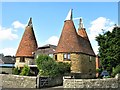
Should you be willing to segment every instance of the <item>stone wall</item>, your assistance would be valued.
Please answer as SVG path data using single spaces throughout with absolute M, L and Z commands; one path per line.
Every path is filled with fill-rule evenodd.
M 56 77 L 41 77 L 37 76 L 39 77 L 31 76 L 23 76 L 8 74 L 0 74 L 0 87 L 5 88 L 38 88 L 49 87 L 61 85 L 63 84 L 63 77 L 62 76 Z
M 85 75 L 89 75 L 86 77 L 96 76 L 91 74 L 95 74 L 96 71 L 95 66 L 95 57 L 84 54 L 74 54 L 76 53 L 72 54 L 71 55 L 72 60 L 71 58 L 72 65 L 70 66 L 72 66 L 71 69 L 73 73 L 81 73 Z M 83 78 L 85 78 L 84 76 Z
M 36 88 L 36 77 L 30 76 L 22 76 L 16 75 L 4 74 L 0 74 L 0 79 L 3 81 L 0 83 L 0 87 L 7 88 Z
M 57 61 L 60 62 L 66 62 L 71 63 L 71 73 L 79 73 L 80 77 L 77 75 L 79 78 L 95 78 L 96 74 L 96 69 L 95 56 L 92 56 L 80 53 L 70 53 L 70 60 L 64 60 L 64 56 L 63 58 L 64 53 L 60 53 L 56 54 L 57 56 Z
M 110 78 L 98 79 L 65 79 L 64 77 L 63 83 L 63 87 L 66 88 L 102 88 L 100 89 L 105 88 L 112 88 L 108 90 L 111 90 L 113 88 L 116 90 L 120 90 L 120 74 L 119 77 L 114 78 Z

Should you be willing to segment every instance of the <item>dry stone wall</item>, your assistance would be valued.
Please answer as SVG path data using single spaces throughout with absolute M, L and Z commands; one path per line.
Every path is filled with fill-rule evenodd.
M 36 77 L 32 76 L 22 76 L 16 75 L 12 75 L 8 74 L 10 75 L 4 74 L 0 74 L 0 79 L 2 80 L 0 86 L 0 87 L 5 88 L 36 88 Z
M 120 75 L 115 78 L 111 78 L 97 79 L 69 79 L 71 78 L 67 79 L 69 78 L 65 79 L 64 77 L 63 83 L 63 87 L 66 88 L 102 88 L 100 89 L 104 88 L 108 89 L 107 88 L 110 90 L 111 87 L 111 89 L 120 90 Z

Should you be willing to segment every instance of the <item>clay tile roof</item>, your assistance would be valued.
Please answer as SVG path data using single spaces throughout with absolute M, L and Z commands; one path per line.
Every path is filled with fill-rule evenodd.
M 64 22 L 64 26 L 59 40 L 55 53 L 62 52 L 70 52 L 68 53 L 73 52 L 83 52 L 83 49 L 79 42 L 78 35 L 75 28 L 74 24 L 72 20 L 67 20 Z
M 33 57 L 33 53 L 37 48 L 37 43 L 33 29 L 32 23 L 32 19 L 31 17 L 27 27 L 26 26 L 25 31 L 23 35 L 20 43 L 16 53 L 16 57 L 21 56 L 29 57 Z
M 79 36 L 79 43 L 81 44 L 84 51 L 81 53 L 83 53 L 95 56 L 95 54 L 90 43 L 89 38 L 86 39 L 86 38 Z
M 80 18 L 78 32 L 80 44 L 82 44 L 82 46 L 84 49 L 84 53 L 91 55 L 94 55 L 95 57 L 95 54 L 90 43 L 88 36 L 84 27 L 82 18 Z
M 67 20 L 64 22 L 64 26 L 59 40 L 55 53 L 67 53 L 78 52 L 87 54 L 95 56 L 94 52 L 92 48 L 88 37 L 86 31 L 83 31 L 86 29 L 82 29 L 82 31 L 80 31 L 79 35 L 76 31 L 74 24 L 72 20 Z
M 86 39 L 87 40 L 89 40 L 86 32 L 85 28 L 80 28 L 82 29 L 78 29 L 78 35 Z

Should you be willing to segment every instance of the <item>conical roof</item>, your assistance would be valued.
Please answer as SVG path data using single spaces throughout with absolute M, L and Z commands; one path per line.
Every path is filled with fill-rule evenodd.
M 95 54 L 90 43 L 89 38 L 87 39 L 80 36 L 79 37 L 79 42 L 81 46 L 82 44 L 83 52 L 81 52 L 86 54 L 95 56 Z
M 64 26 L 59 40 L 55 53 L 62 52 L 70 52 L 68 53 L 73 52 L 83 52 L 83 49 L 80 47 L 82 47 L 79 42 L 78 35 L 75 28 L 74 24 L 72 20 L 67 20 L 64 22 Z
M 78 31 L 79 38 L 80 44 L 82 44 L 83 49 L 84 47 L 84 53 L 91 55 L 95 55 L 95 54 L 90 43 L 88 36 L 86 32 L 86 30 L 83 26 L 83 23 L 81 17 L 80 20 Z
M 16 57 L 21 56 L 29 57 L 33 57 L 33 54 L 34 52 L 37 48 L 37 43 L 33 29 L 32 22 L 32 18 L 30 18 L 29 22 L 26 28 L 25 27 L 25 31 L 23 35 L 20 43 L 16 53 Z
M 74 24 L 72 20 L 72 18 L 71 18 L 67 19 L 66 20 L 64 23 L 63 29 L 58 43 L 55 53 L 68 53 L 77 52 L 91 55 L 95 55 L 90 43 L 89 39 L 85 30 L 85 28 L 83 28 L 83 25 L 81 25 L 78 31 L 78 34 L 76 31 Z M 69 17 L 72 17 L 72 12 L 70 15 L 70 12 L 68 13 Z M 66 17 L 68 18 L 68 16 Z
M 88 38 L 85 28 L 80 28 L 82 29 L 78 29 L 78 35 L 82 37 L 87 40 L 88 40 Z

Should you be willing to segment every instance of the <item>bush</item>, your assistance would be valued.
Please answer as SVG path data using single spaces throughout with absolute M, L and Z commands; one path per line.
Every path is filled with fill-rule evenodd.
M 58 62 L 57 65 L 58 69 L 57 69 L 60 75 L 61 74 L 62 75 L 70 73 L 70 66 L 72 66 L 68 63 Z
M 119 73 L 120 73 L 120 65 L 118 65 L 114 68 L 113 69 L 112 75 L 114 76 Z
M 13 74 L 18 75 L 19 75 L 19 71 L 18 67 L 13 69 Z
M 30 68 L 26 65 L 25 65 L 22 70 L 20 74 L 21 75 L 27 76 L 30 75 Z
M 100 69 L 98 67 L 96 70 L 96 73 L 100 73 Z
M 41 55 L 43 54 L 39 55 L 37 59 L 36 60 L 37 67 L 39 70 L 39 75 L 44 76 L 51 76 L 52 77 L 62 75 L 67 72 L 69 71 L 70 64 L 69 66 L 67 63 L 57 62 L 50 57 L 46 55 Z

